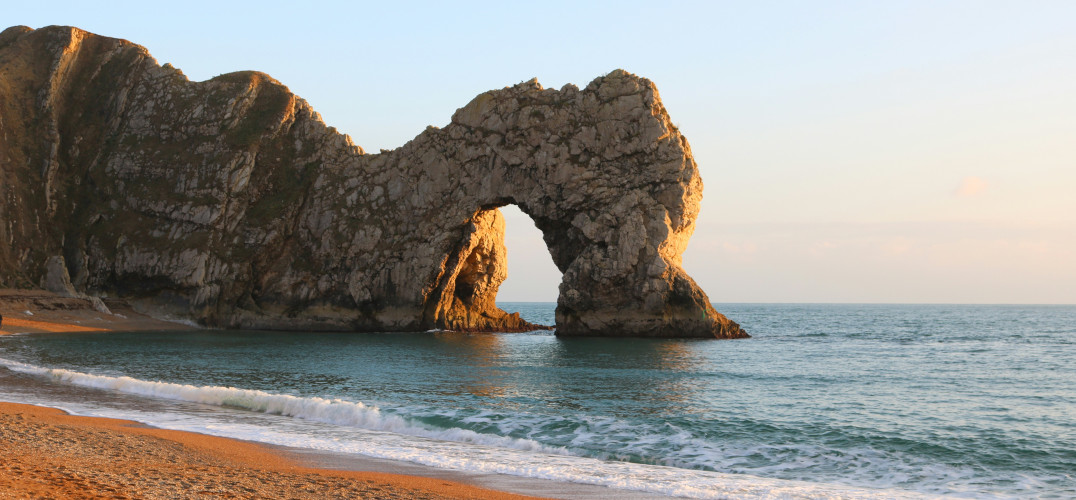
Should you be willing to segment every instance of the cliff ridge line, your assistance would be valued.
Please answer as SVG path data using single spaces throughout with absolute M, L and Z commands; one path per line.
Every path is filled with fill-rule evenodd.
M 503 206 L 514 203 L 535 221 L 562 276 L 556 313 L 557 335 L 746 338 L 740 326 L 714 310 L 705 294 L 681 268 L 681 256 L 694 229 L 703 185 L 687 141 L 672 124 L 653 82 L 617 69 L 582 88 L 545 89 L 535 80 L 483 93 L 455 112 L 445 128 L 430 127 L 400 148 L 370 155 L 324 122 L 308 103 L 263 72 L 238 72 L 195 83 L 170 65 L 160 66 L 143 46 L 67 27 L 12 27 L 0 34 L 0 242 L 0 287 L 43 287 L 50 267 L 65 266 L 72 289 L 80 294 L 115 297 L 217 327 L 359 331 L 418 331 L 430 329 L 513 331 L 537 327 L 495 307 L 497 289 L 506 276 Z

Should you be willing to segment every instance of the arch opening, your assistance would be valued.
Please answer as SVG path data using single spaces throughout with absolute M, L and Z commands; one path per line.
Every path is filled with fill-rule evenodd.
M 462 226 L 459 239 L 453 243 L 445 259 L 438 277 L 426 300 L 424 320 L 428 328 L 462 331 L 507 332 L 552 329 L 555 319 L 553 314 L 560 282 L 560 272 L 554 264 L 541 232 L 530 218 L 509 199 L 483 206 Z M 515 245 L 528 248 L 521 253 L 541 258 L 544 251 L 544 260 L 531 267 L 544 271 L 546 275 L 540 280 L 550 289 L 545 294 L 550 297 L 544 301 L 525 300 L 511 302 L 507 311 L 498 306 L 498 298 L 501 287 L 509 275 L 506 241 L 506 218 L 501 207 L 508 207 L 506 211 L 515 230 L 512 234 L 523 241 Z M 526 277 L 516 286 L 516 294 L 522 294 L 528 286 Z M 522 269 L 528 269 L 528 262 L 522 262 L 515 267 Z M 532 272 L 520 271 L 525 276 L 533 276 Z M 523 294 L 516 298 L 527 298 Z
M 501 284 L 496 297 L 497 306 L 509 313 L 517 312 L 526 321 L 536 324 L 550 326 L 555 325 L 555 310 L 563 274 L 554 262 L 541 230 L 537 227 L 533 219 L 515 204 L 508 204 L 499 208 L 505 220 L 504 244 L 507 250 L 507 277 Z

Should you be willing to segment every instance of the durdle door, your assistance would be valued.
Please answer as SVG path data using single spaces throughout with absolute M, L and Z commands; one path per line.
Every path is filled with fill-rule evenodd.
M 670 121 L 652 82 L 617 69 L 582 88 L 543 89 L 535 80 L 480 95 L 455 113 L 446 128 L 430 127 L 399 149 L 369 155 L 323 121 L 306 102 L 266 74 L 241 71 L 194 83 L 170 65 L 159 66 L 144 47 L 66 27 L 12 27 L 0 35 L 0 241 L 0 287 L 44 287 L 47 262 L 60 260 L 76 293 L 123 297 L 142 307 L 220 327 L 368 331 L 446 329 L 484 331 L 528 330 L 536 327 L 495 307 L 497 289 L 506 276 L 503 217 L 497 207 L 514 204 L 534 219 L 563 278 L 556 313 L 557 335 L 738 338 L 748 334 L 712 308 L 706 295 L 681 268 L 681 255 L 693 231 L 703 187 L 687 141 Z

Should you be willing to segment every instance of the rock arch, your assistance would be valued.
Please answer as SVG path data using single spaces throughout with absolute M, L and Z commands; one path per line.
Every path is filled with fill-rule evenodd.
M 561 335 L 600 335 L 736 337 L 744 335 L 737 325 L 714 311 L 705 295 L 682 269 L 680 257 L 693 230 L 703 186 L 687 142 L 671 122 L 652 83 L 619 70 L 597 79 L 582 91 L 569 84 L 560 90 L 544 89 L 535 80 L 481 95 L 456 112 L 445 129 L 430 129 L 402 149 L 385 154 L 387 164 L 415 165 L 418 190 L 428 190 L 445 216 L 445 224 L 460 220 L 469 241 L 481 241 L 470 256 L 485 264 L 503 259 L 503 220 L 494 208 L 514 203 L 539 227 L 555 264 L 563 273 L 557 312 L 557 332 Z M 469 275 L 470 259 L 447 259 L 445 276 Z M 502 275 L 485 275 L 483 298 L 492 306 Z M 503 270 L 503 261 L 491 267 Z
M 68 27 L 15 28 L 0 33 L 0 104 L 6 133 L 0 146 L 4 158 L 0 217 L 17 222 L 0 228 L 10 246 L 0 246 L 0 286 L 44 282 L 46 260 L 58 256 L 79 292 L 120 296 L 210 325 L 245 328 L 363 330 L 416 330 L 433 328 L 511 330 L 531 327 L 495 307 L 496 290 L 504 278 L 503 219 L 496 207 L 515 203 L 534 220 L 563 276 L 556 316 L 557 335 L 744 337 L 747 333 L 712 308 L 706 296 L 682 269 L 680 257 L 694 228 L 703 186 L 688 144 L 670 120 L 652 82 L 619 70 L 594 80 L 585 88 L 543 89 L 535 80 L 482 94 L 457 111 L 445 128 L 431 127 L 400 148 L 370 155 L 321 120 L 312 107 L 266 74 L 241 71 L 194 83 L 170 65 L 159 66 L 143 47 Z

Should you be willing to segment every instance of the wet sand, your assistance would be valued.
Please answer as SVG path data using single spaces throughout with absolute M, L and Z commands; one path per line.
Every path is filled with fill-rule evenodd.
M 58 410 L 14 403 L 0 403 L 0 448 L 4 451 L 0 464 L 0 498 L 273 498 L 500 499 L 529 498 L 439 479 L 369 472 L 354 472 L 304 467 L 269 448 L 252 443 L 191 433 L 150 428 L 132 421 L 70 416 Z
M 69 415 L 60 410 L 16 403 L 0 403 L 0 498 L 399 498 L 403 499 L 448 498 L 535 498 L 506 492 L 557 498 L 644 500 L 668 497 L 596 486 L 494 474 L 464 473 L 387 460 L 281 447 L 192 433 L 153 428 L 131 421 Z M 45 291 L 0 290 L 1 335 L 22 333 L 190 330 L 193 326 L 155 319 L 139 313 L 122 301 L 105 301 L 111 313 L 96 311 L 86 299 L 62 297 Z
M 305 467 L 286 452 L 258 444 L 198 434 L 152 428 L 132 421 L 72 416 L 55 409 L 12 403 L 0 403 L 0 498 L 318 498 L 366 498 L 409 499 L 461 498 L 490 499 L 528 498 L 438 478 Z M 191 326 L 155 319 L 138 313 L 121 301 L 105 301 L 111 313 L 95 310 L 89 300 L 59 296 L 45 291 L 0 290 L 1 334 L 75 332 L 189 330 Z

